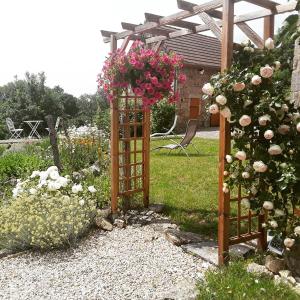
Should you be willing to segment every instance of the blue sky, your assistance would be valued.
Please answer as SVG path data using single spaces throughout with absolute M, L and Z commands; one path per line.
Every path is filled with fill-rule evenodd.
M 121 31 L 121 21 L 132 23 L 142 23 L 144 18 L 144 11 L 162 15 L 167 15 L 178 11 L 176 0 L 114 0 L 110 1 L 96 0 L 0 0 L 0 7 L 1 14 L 0 23 L 1 46 L 0 51 L 0 86 L 12 80 L 15 74 L 21 79 L 26 71 L 37 73 L 43 70 L 47 76 L 47 84 L 51 86 L 60 85 L 67 92 L 78 96 L 84 93 L 92 93 L 96 91 L 96 76 L 100 72 L 102 64 L 109 49 L 108 45 L 102 42 L 100 28 L 115 31 Z M 251 10 L 259 10 L 259 8 L 244 2 L 236 4 L 236 14 L 247 13 Z M 258 33 L 262 34 L 262 20 L 248 22 Z M 241 41 L 246 38 L 239 30 L 235 28 L 235 41 Z M 276 28 L 280 26 L 286 15 L 276 16 Z M 191 21 L 199 22 L 199 17 L 192 17 Z M 204 3 L 204 0 L 193 0 L 194 3 Z M 280 3 L 285 3 L 286 1 L 281 0 Z

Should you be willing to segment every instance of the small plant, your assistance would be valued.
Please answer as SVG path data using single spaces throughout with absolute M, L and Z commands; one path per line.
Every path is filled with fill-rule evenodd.
M 44 171 L 34 171 L 30 177 L 23 181 L 19 181 L 13 191 L 13 198 L 8 204 L 4 205 L 0 208 L 0 248 L 4 248 L 12 250 L 21 250 L 30 248 L 44 250 L 72 246 L 85 233 L 86 233 L 92 224 L 96 211 L 97 191 L 94 186 L 89 186 L 85 184 L 76 184 L 71 180 L 69 176 L 61 176 L 58 172 L 57 167 L 53 166 Z

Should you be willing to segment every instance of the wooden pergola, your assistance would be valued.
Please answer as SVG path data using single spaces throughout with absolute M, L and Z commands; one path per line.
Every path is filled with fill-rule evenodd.
M 181 0 L 177 0 L 179 11 L 168 16 L 162 16 L 149 13 L 145 13 L 145 23 L 140 25 L 121 22 L 123 31 L 119 32 L 101 31 L 105 43 L 111 43 L 111 51 L 115 51 L 117 47 L 117 41 L 122 40 L 121 49 L 125 50 L 130 41 L 145 38 L 146 43 L 155 50 L 159 49 L 161 42 L 167 39 L 171 39 L 181 36 L 209 31 L 221 42 L 221 70 L 228 69 L 232 64 L 234 24 L 259 48 L 263 48 L 265 39 L 274 36 L 274 16 L 295 10 L 297 2 L 291 1 L 285 4 L 280 4 L 270 0 L 248 0 L 246 1 L 259 7 L 256 11 L 236 16 L 234 12 L 234 4 L 240 0 L 215 0 L 199 5 Z M 219 163 L 219 196 L 218 251 L 219 266 L 227 263 L 229 259 L 229 249 L 231 245 L 258 239 L 258 245 L 262 250 L 267 248 L 266 236 L 262 224 L 264 220 L 264 215 L 253 214 L 250 210 L 245 216 L 241 212 L 241 187 L 238 187 L 238 196 L 232 199 L 229 193 L 224 193 L 223 189 L 225 162 L 225 156 L 231 152 L 230 124 L 220 115 Z M 121 167 L 119 161 L 120 150 L 119 141 L 119 109 L 117 103 L 111 103 L 111 110 L 112 123 L 111 128 L 111 156 L 112 162 L 111 175 L 112 185 L 111 198 L 113 211 L 117 210 L 117 199 L 120 195 L 119 188 L 119 171 Z M 149 132 L 150 122 L 149 117 L 150 113 L 147 109 L 144 113 L 143 150 L 143 156 L 142 163 L 144 172 L 141 176 L 143 180 L 144 204 L 148 206 L 149 192 Z M 263 25 L 264 31 L 262 38 L 245 22 L 263 18 Z M 126 128 L 123 148 L 125 155 L 125 165 L 130 167 L 138 163 L 130 163 L 130 139 L 126 137 Z M 230 206 L 232 202 L 237 203 L 237 217 L 230 217 Z M 234 237 L 230 235 L 230 226 L 232 222 L 237 222 L 237 233 Z M 245 234 L 241 232 L 241 221 L 248 221 L 248 230 Z M 196 23 L 184 20 L 193 16 L 199 16 L 201 23 Z M 254 231 L 253 218 L 257 218 L 257 227 Z M 136 135 L 134 140 L 136 144 Z

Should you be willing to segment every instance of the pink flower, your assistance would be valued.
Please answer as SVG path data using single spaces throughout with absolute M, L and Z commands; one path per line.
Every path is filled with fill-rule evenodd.
M 187 78 L 185 74 L 181 73 L 180 75 L 179 73 L 178 79 L 179 83 L 183 84 L 183 82 L 184 84 Z
M 151 82 L 153 85 L 157 85 L 158 84 L 158 80 L 157 77 L 153 76 L 155 77 L 151 77 Z
M 142 89 L 138 88 L 134 88 L 133 91 L 137 96 L 143 96 L 144 93 Z
M 273 68 L 268 65 L 267 65 L 264 67 L 260 68 L 260 75 L 264 78 L 270 78 L 273 74 Z
M 244 90 L 245 86 L 246 85 L 242 82 L 238 82 L 233 85 L 233 90 L 237 92 L 239 92 L 243 90 Z
M 251 83 L 254 85 L 259 85 L 262 81 L 260 76 L 256 75 L 254 75 L 251 80 Z

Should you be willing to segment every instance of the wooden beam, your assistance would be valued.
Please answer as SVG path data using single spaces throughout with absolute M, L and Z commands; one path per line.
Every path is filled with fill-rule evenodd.
M 109 38 L 109 43 L 111 40 L 111 35 L 114 35 L 118 32 L 114 32 L 105 30 L 101 30 L 100 33 L 101 31 L 102 37 L 106 37 Z
M 146 30 L 145 32 L 155 35 L 163 35 L 168 36 L 168 34 L 176 29 L 173 30 L 167 29 L 163 28 L 157 28 Z M 139 25 L 123 22 L 121 24 L 123 29 L 130 30 L 132 30 L 134 33 L 135 28 Z
M 230 138 L 230 123 L 220 114 L 220 129 L 219 152 L 219 197 L 218 201 L 219 205 L 218 237 L 218 261 L 219 265 L 225 265 L 229 260 L 229 236 L 230 224 L 229 220 L 230 208 L 230 193 L 224 193 L 223 190 L 225 163 L 225 158 L 227 154 L 230 154 L 230 147 L 231 143 Z M 223 9 L 223 21 L 221 56 L 221 72 L 227 69 L 231 66 L 233 50 L 234 13 L 234 0 L 224 0 Z
M 152 48 L 155 52 L 159 52 L 158 51 L 161 45 L 162 41 L 159 41 L 153 45 Z
M 275 10 L 273 11 L 269 9 L 262 9 L 258 11 L 234 17 L 234 22 L 235 24 L 249 21 L 269 16 L 276 14 L 280 14 L 292 11 L 294 11 L 296 7 L 297 2 L 295 1 L 291 1 L 285 4 L 276 6 Z M 196 26 L 195 31 L 190 30 L 188 29 L 184 29 L 173 32 L 169 34 L 169 38 L 173 38 L 190 34 L 202 32 L 209 30 L 210 30 L 208 26 L 206 24 L 203 24 Z M 149 43 L 156 42 L 157 40 L 155 36 L 154 38 L 146 39 L 146 42 Z M 222 26 L 222 22 L 218 21 L 216 21 L 217 25 Z M 161 37 L 156 37 L 160 40 L 162 40 Z
M 130 40 L 130 36 L 127 36 L 123 41 L 120 49 L 121 51 L 125 51 L 128 45 Z
M 199 13 L 199 16 L 202 20 L 210 29 L 217 38 L 218 39 L 221 41 L 222 38 L 221 37 L 222 35 L 220 27 L 219 27 L 214 19 L 205 12 L 201 12 L 203 13 Z
M 263 48 L 264 46 L 264 42 L 262 38 L 249 26 L 244 22 L 240 22 L 242 23 L 238 23 L 237 25 L 244 34 L 259 48 Z
M 266 8 L 271 9 L 275 8 L 275 7 L 280 4 L 278 3 L 273 1 L 267 0 L 244 0 L 255 5 Z
M 264 40 L 268 39 L 269 38 L 273 38 L 274 36 L 274 23 L 275 19 L 274 16 L 268 16 L 264 18 Z

